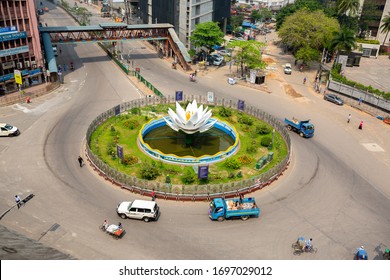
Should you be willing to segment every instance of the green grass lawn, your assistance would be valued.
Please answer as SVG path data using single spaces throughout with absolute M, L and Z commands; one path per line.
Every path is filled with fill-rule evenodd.
M 209 177 L 207 181 L 198 179 L 192 167 L 162 162 L 151 158 L 138 148 L 137 139 L 142 125 L 154 118 L 167 116 L 168 107 L 175 109 L 175 105 L 156 105 L 140 108 L 135 108 L 124 114 L 109 119 L 95 130 L 91 136 L 90 145 L 92 151 L 107 164 L 116 169 L 131 176 L 144 179 L 151 179 L 165 183 L 168 174 L 172 184 L 217 184 L 251 178 L 268 170 L 284 159 L 288 152 L 286 143 L 278 132 L 274 133 L 273 159 L 260 170 L 256 169 L 256 162 L 263 156 L 267 156 L 269 152 L 268 148 L 261 145 L 262 141 L 268 142 L 264 138 L 272 139 L 272 127 L 264 122 L 237 110 L 208 106 L 212 110 L 213 116 L 235 127 L 240 137 L 240 145 L 237 153 L 225 160 L 209 166 Z M 116 145 L 122 145 L 125 159 L 122 163 L 116 155 Z

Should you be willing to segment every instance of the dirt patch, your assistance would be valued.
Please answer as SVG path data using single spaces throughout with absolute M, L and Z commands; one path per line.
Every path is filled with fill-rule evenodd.
M 291 85 L 286 85 L 288 84 L 284 85 L 284 89 L 286 93 L 287 94 L 293 97 L 294 98 L 302 97 L 302 95 L 294 90 Z
M 276 62 L 273 58 L 267 57 L 262 57 L 262 61 L 268 64 L 275 64 Z

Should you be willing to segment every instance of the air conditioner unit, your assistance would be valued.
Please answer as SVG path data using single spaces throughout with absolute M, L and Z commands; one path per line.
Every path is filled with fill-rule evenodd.
M 18 69 L 22 69 L 23 68 L 23 64 L 21 62 L 17 62 L 17 67 Z
M 30 66 L 30 61 L 25 61 L 24 63 L 26 68 L 29 68 Z
M 15 67 L 15 63 L 12 61 L 10 62 L 6 62 L 2 64 L 2 68 L 3 70 L 8 69 L 14 68 Z
M 35 68 L 33 69 L 37 68 L 37 66 L 36 61 L 31 61 L 32 68 Z

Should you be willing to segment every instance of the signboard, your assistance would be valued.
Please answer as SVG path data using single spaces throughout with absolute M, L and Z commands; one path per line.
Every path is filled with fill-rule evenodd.
M 245 102 L 243 100 L 239 100 L 238 103 L 238 110 L 239 110 L 243 111 L 245 107 Z
M 7 33 L 16 32 L 18 31 L 16 26 L 8 26 L 6 27 L 0 27 L 0 33 Z
M 115 116 L 121 115 L 120 114 L 120 105 L 116 105 L 118 106 L 115 106 Z
M 0 35 L 0 42 L 3 42 L 18 39 L 26 38 L 27 36 L 25 31 L 22 32 L 15 33 L 1 34 Z
M 208 178 L 208 172 L 209 166 L 198 166 L 198 179 L 204 179 Z
M 0 57 L 2 57 L 14 55 L 16 54 L 29 52 L 29 47 L 27 46 L 22 46 L 20 47 L 14 48 L 2 50 L 0 50 Z
M 21 85 L 22 84 L 23 84 L 22 76 L 21 71 L 17 70 L 14 70 L 14 74 L 15 80 L 16 83 Z
M 123 147 L 119 145 L 117 145 L 117 153 L 118 159 L 119 157 L 122 161 L 123 159 Z
M 183 99 L 183 91 L 176 91 L 175 96 L 175 100 L 178 101 L 182 101 Z
M 214 102 L 214 92 L 208 92 L 207 95 L 207 101 L 210 102 Z

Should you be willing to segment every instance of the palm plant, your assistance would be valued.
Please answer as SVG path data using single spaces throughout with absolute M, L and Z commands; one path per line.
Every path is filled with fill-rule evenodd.
M 354 16 L 358 14 L 359 9 L 360 5 L 359 0 L 338 0 L 338 4 L 337 6 L 338 10 L 338 14 L 342 14 L 346 15 L 348 13 L 349 16 Z
M 384 38 L 383 45 L 385 45 L 387 38 L 388 35 L 390 31 L 390 13 L 389 11 L 388 15 L 385 16 L 382 21 L 382 26 L 381 24 L 380 29 L 382 33 L 386 33 L 385 40 Z
M 355 48 L 356 44 L 355 41 L 356 43 L 355 35 L 353 31 L 346 28 L 342 28 L 341 30 L 335 33 L 333 39 L 332 39 L 330 44 L 331 48 L 337 51 L 339 51 L 343 50 L 347 52 L 351 52 L 352 49 Z

